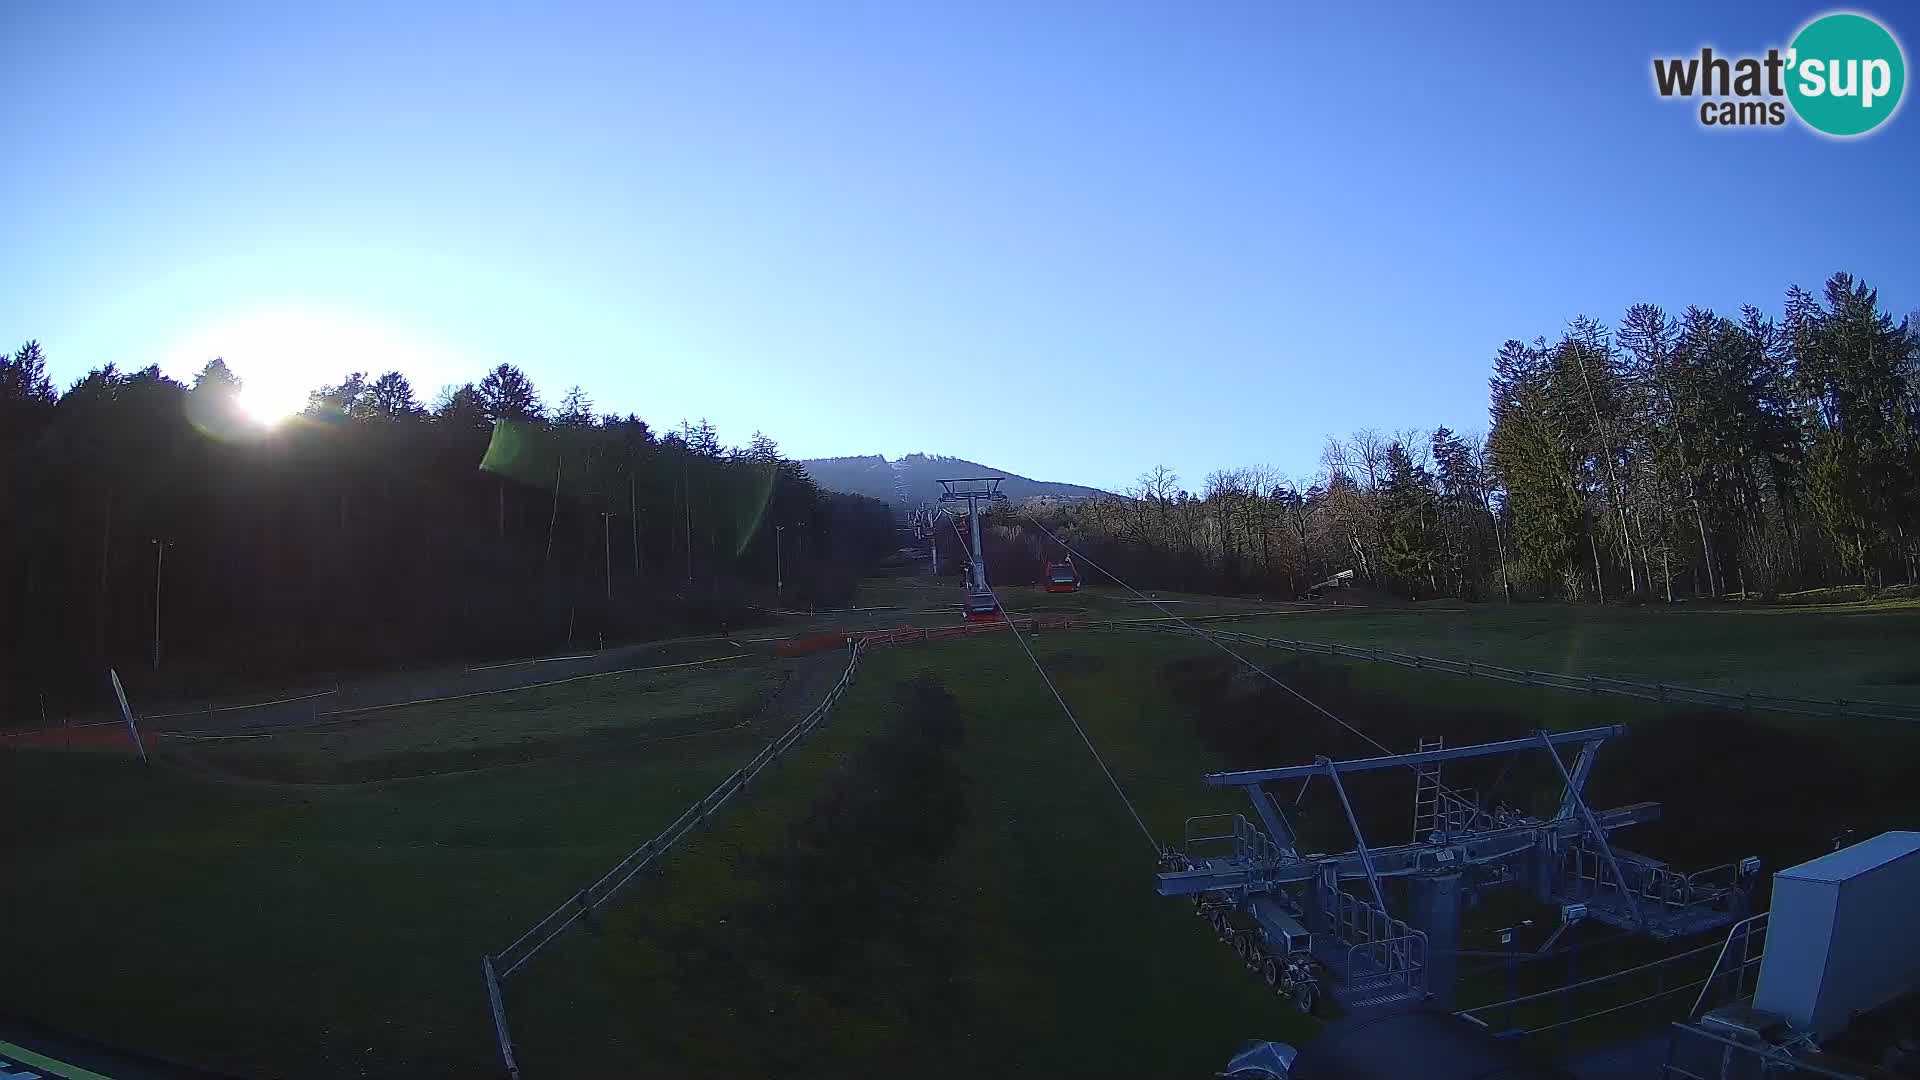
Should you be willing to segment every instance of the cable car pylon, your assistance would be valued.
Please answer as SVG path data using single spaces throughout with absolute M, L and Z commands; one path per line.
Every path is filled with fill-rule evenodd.
M 988 583 L 980 526 L 981 504 L 1006 503 L 1007 497 L 999 489 L 1004 477 L 975 477 L 937 480 L 944 488 L 938 500 L 944 504 L 965 504 L 971 542 L 969 546 L 966 582 L 962 608 L 963 619 L 975 622 L 995 621 L 999 616 L 999 605 Z M 949 513 L 958 513 L 956 505 Z
M 930 549 L 930 573 L 937 576 L 939 572 L 938 537 L 939 520 L 943 515 L 924 502 L 913 513 L 911 525 L 915 539 L 926 541 Z

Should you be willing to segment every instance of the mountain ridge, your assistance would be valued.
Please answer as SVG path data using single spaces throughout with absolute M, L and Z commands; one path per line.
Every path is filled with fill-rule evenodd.
M 980 476 L 1004 476 L 1001 490 L 1014 502 L 1036 497 L 1079 499 L 1110 495 L 1102 489 L 1069 483 L 1038 480 L 962 458 L 913 452 L 893 461 L 880 454 L 810 459 L 799 462 L 823 489 L 881 499 L 904 509 L 937 499 L 942 489 L 936 480 Z

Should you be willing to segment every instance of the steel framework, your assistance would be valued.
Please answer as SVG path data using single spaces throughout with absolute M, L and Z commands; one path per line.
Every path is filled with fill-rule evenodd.
M 1337 984 L 1331 995 L 1351 1009 L 1429 998 L 1451 1008 L 1460 946 L 1460 917 L 1475 891 L 1516 886 L 1562 911 L 1563 925 L 1587 919 L 1666 941 L 1729 926 L 1746 916 L 1759 867 L 1757 858 L 1685 876 L 1651 857 L 1619 849 L 1609 839 L 1620 828 L 1659 819 L 1658 803 L 1641 803 L 1595 811 L 1583 794 L 1603 742 L 1627 734 L 1624 726 L 1606 726 L 1458 747 L 1423 738 L 1417 752 L 1207 775 L 1208 786 L 1239 788 L 1254 812 L 1188 819 L 1181 846 L 1164 851 L 1155 886 L 1162 896 L 1192 898 L 1203 913 L 1233 912 L 1258 924 L 1248 931 L 1270 941 L 1261 912 L 1284 908 L 1303 920 L 1312 935 L 1312 956 Z M 1440 771 L 1448 761 L 1544 751 L 1561 781 L 1560 798 L 1552 817 L 1536 818 L 1445 786 Z M 1353 775 L 1403 767 L 1413 772 L 1413 836 L 1406 842 L 1372 847 L 1362 832 L 1344 781 Z M 1355 848 L 1338 854 L 1302 853 L 1289 814 L 1316 776 L 1333 787 L 1355 840 Z M 1383 882 L 1404 880 L 1410 918 L 1393 915 Z M 1301 789 L 1284 802 L 1277 788 L 1295 781 Z M 1577 749 L 1571 767 L 1561 758 L 1561 747 Z
M 1007 498 L 999 489 L 1003 477 L 974 477 L 938 480 L 944 489 L 938 500 L 944 504 L 965 504 L 970 540 L 963 615 L 970 620 L 997 618 L 999 607 L 988 582 L 980 529 L 980 504 L 1006 503 Z

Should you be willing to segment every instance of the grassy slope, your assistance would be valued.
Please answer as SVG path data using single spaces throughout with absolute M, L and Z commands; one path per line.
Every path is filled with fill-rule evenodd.
M 228 788 L 165 772 L 144 780 L 122 761 L 81 754 L 0 753 L 0 839 L 15 856 L 0 886 L 0 910 L 35 933 L 13 935 L 0 1008 L 115 1042 L 264 1074 L 473 1076 L 495 1060 L 477 979 L 478 954 L 502 945 L 570 888 L 625 853 L 640 822 L 663 823 L 752 751 L 766 733 L 752 729 L 730 736 L 590 752 L 527 767 L 334 790 Z M 668 955 L 723 958 L 728 925 L 751 914 L 772 888 L 762 861 L 825 788 L 830 772 L 892 718 L 891 685 L 924 669 L 943 676 L 967 718 L 966 739 L 952 755 L 967 779 L 967 818 L 913 905 L 957 934 L 952 1029 L 941 1036 L 954 1070 L 1097 1074 L 1205 1072 L 1240 1038 L 1299 1036 L 1298 1022 L 1262 993 L 1177 903 L 1152 896 L 1148 847 L 1012 640 L 1000 637 L 876 652 L 836 723 L 655 881 L 621 899 L 601 940 L 573 933 L 509 985 L 515 1024 L 534 1075 L 628 1075 L 637 1064 L 676 1074 L 754 1074 L 775 1050 L 851 1076 L 879 1068 L 868 1047 L 911 1045 L 926 1033 L 889 998 L 892 987 L 927 984 L 916 955 L 873 956 L 870 989 L 794 987 L 768 1017 L 736 1014 L 750 974 L 717 968 L 698 986 L 662 978 Z M 1673 826 L 1633 845 L 1687 860 L 1738 857 L 1762 834 L 1772 866 L 1841 826 L 1911 819 L 1920 808 L 1915 732 L 1881 726 L 1770 718 L 1765 728 L 1551 691 L 1529 691 L 1381 665 L 1312 663 L 1293 674 L 1320 699 L 1396 747 L 1416 736 L 1631 720 L 1640 731 L 1595 778 L 1604 802 L 1666 797 Z M 1351 612 L 1272 619 L 1275 635 L 1367 642 L 1551 668 L 1566 662 L 1705 683 L 1752 671 L 1789 682 L 1838 669 L 1882 672 L 1912 655 L 1914 615 L 1900 613 L 1836 622 L 1830 613 L 1597 612 L 1542 606 L 1464 612 Z M 1195 737 L 1193 722 L 1214 711 L 1168 689 L 1162 659 L 1208 654 L 1205 644 L 1159 637 L 1051 633 L 1038 640 L 1043 659 L 1158 836 L 1171 839 L 1186 815 L 1239 808 L 1198 779 L 1235 755 Z M 1276 742 L 1255 745 L 1263 763 L 1360 748 L 1292 703 L 1256 698 L 1244 714 Z
M 1240 1038 L 1300 1036 L 1299 1022 L 1254 987 L 1175 902 L 1151 895 L 1147 846 L 1021 653 L 1004 637 L 875 653 L 836 736 L 848 747 L 884 722 L 884 684 L 923 670 L 943 674 L 970 718 L 964 750 L 972 815 L 937 887 L 920 898 L 926 918 L 959 927 L 967 940 L 953 978 L 964 988 L 955 1022 L 970 1035 L 964 1053 L 933 1053 L 926 1075 L 979 1075 L 979 1070 L 1054 1075 L 1203 1072 Z M 1597 805 L 1664 798 L 1669 822 L 1639 829 L 1629 843 L 1692 868 L 1757 852 L 1774 868 L 1819 852 L 1840 827 L 1881 828 L 1920 814 L 1919 734 L 1894 725 L 1855 725 L 1838 741 L 1816 721 L 1722 717 L 1547 690 L 1526 690 L 1386 666 L 1285 658 L 1288 680 L 1391 746 L 1410 745 L 1418 734 L 1445 734 L 1453 741 L 1624 721 L 1637 733 L 1609 751 L 1593 783 Z M 515 1013 L 530 1060 L 566 1061 L 566 1072 L 615 1077 L 644 1064 L 699 1075 L 739 1075 L 790 1052 L 816 1072 L 862 1074 L 880 1063 L 862 1054 L 910 1036 L 888 1006 L 889 980 L 847 1000 L 822 1001 L 798 986 L 792 1014 L 749 1015 L 734 1006 L 757 999 L 738 970 L 692 989 L 665 975 L 670 950 L 703 950 L 774 888 L 755 868 L 824 783 L 827 765 L 817 761 L 686 856 L 689 866 L 622 909 L 603 942 L 581 938 L 516 990 Z M 1200 786 L 1199 775 L 1223 764 L 1308 761 L 1315 752 L 1366 754 L 1366 745 L 1278 692 L 1245 678 L 1227 680 L 1244 729 L 1196 739 L 1193 721 L 1222 705 L 1172 691 L 1163 665 L 1172 656 L 1218 660 L 1204 645 L 1170 639 L 1074 634 L 1041 637 L 1040 655 L 1157 836 L 1172 838 L 1187 814 L 1240 809 L 1233 799 Z M 1403 838 L 1406 803 L 1404 776 L 1352 785 L 1377 842 Z M 1521 800 L 1552 780 L 1524 767 L 1505 779 L 1509 796 Z M 1325 805 L 1308 832 L 1332 847 L 1350 842 Z M 1588 975 L 1642 954 L 1622 948 L 1585 959 Z M 1754 779 L 1792 777 L 1811 809 Z M 1502 996 L 1503 976 L 1468 986 L 1473 1001 Z M 1468 920 L 1472 931 L 1506 913 L 1492 907 Z M 618 1040 L 582 1047 L 610 1028 Z
M 28 751 L 0 754 L 0 841 L 11 854 L 0 897 L 11 927 L 0 1008 L 99 1039 L 255 1075 L 475 1076 L 491 1070 L 494 1053 L 478 975 L 480 954 L 500 947 L 579 884 L 607 868 L 646 832 L 670 820 L 757 748 L 769 734 L 762 724 L 725 735 L 542 760 L 520 767 L 347 788 L 255 788 L 214 784 L 164 768 L 144 777 L 129 760 L 99 755 Z
M 759 1000 L 746 973 L 717 971 L 695 992 L 667 976 L 666 949 L 713 949 L 775 885 L 761 877 L 759 857 L 782 844 L 788 822 L 804 814 L 838 760 L 891 719 L 893 684 L 923 671 L 942 677 L 959 698 L 968 724 L 958 758 L 967 780 L 967 817 L 954 849 L 918 901 L 917 915 L 960 934 L 952 1027 L 964 1036 L 914 1062 L 915 1075 L 1189 1075 L 1217 1067 L 1221 1049 L 1249 1036 L 1296 1036 L 1302 1023 L 1259 989 L 1178 902 L 1152 893 L 1153 853 L 1013 642 L 1001 639 L 875 652 L 824 744 L 830 753 L 797 763 L 693 848 L 670 876 L 615 912 L 603 940 L 575 937 L 515 987 L 512 1008 L 527 1060 L 566 1075 L 621 1076 L 645 1067 L 688 1075 L 757 1075 L 756 1063 L 786 1059 L 814 1066 L 800 1075 L 871 1075 L 898 1062 L 872 1056 L 915 1040 L 891 1005 L 888 979 L 849 999 L 832 1000 L 802 979 L 770 1015 L 744 1015 L 740 1003 Z M 1217 762 L 1178 725 L 1166 725 L 1148 643 L 1108 639 L 1099 660 L 1063 658 L 1048 641 L 1041 644 L 1068 699 L 1092 701 L 1083 720 L 1158 835 L 1175 835 L 1185 814 L 1231 806 L 1199 787 L 1198 776 Z M 891 960 L 912 970 L 915 956 Z
M 518 761 L 528 753 L 550 754 L 560 747 L 607 750 L 737 722 L 777 687 L 782 673 L 770 664 L 732 664 L 616 674 L 506 693 L 361 713 L 336 726 L 260 740 L 234 740 L 200 744 L 199 755 L 222 769 L 243 775 L 308 782 L 381 779 Z
M 1835 694 L 1862 699 L 1920 701 L 1920 608 L 1904 607 L 1842 612 L 1779 608 L 1675 608 L 1608 609 L 1559 604 L 1489 605 L 1464 606 L 1419 605 L 1400 609 L 1359 609 L 1336 613 L 1308 613 L 1248 621 L 1235 628 L 1267 636 L 1381 646 L 1389 649 L 1553 671 L 1665 680 L 1721 689 L 1752 689 L 1812 697 Z
M 1233 620 L 1237 630 L 1274 637 L 1346 643 L 1534 669 L 1670 681 L 1724 690 L 1745 688 L 1798 696 L 1920 702 L 1920 605 L 1907 601 L 1813 607 L 1684 604 L 1626 608 L 1546 603 L 1469 605 L 1447 600 L 1393 607 L 1327 606 L 1260 601 L 1159 591 L 1151 594 L 1166 605 L 1163 609 L 1113 587 L 1098 587 L 1071 594 L 1047 594 L 1029 586 L 998 590 L 1010 611 L 1061 613 L 1095 619 L 1158 619 L 1281 611 L 1278 615 Z M 912 577 L 873 580 L 862 590 L 862 605 L 894 605 L 887 609 L 834 616 L 842 626 L 930 625 L 951 622 L 959 593 L 955 578 Z

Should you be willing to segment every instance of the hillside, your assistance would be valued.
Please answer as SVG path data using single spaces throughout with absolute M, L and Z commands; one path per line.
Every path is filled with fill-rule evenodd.
M 892 462 L 879 455 L 804 460 L 802 464 L 817 484 L 824 489 L 882 499 L 904 508 L 935 499 L 941 490 L 938 479 L 959 477 L 1004 476 L 1003 491 L 1011 500 L 1018 501 L 1034 497 L 1077 499 L 1108 494 L 1100 489 L 1065 483 L 1039 481 L 1005 470 L 963 459 L 914 453 Z

